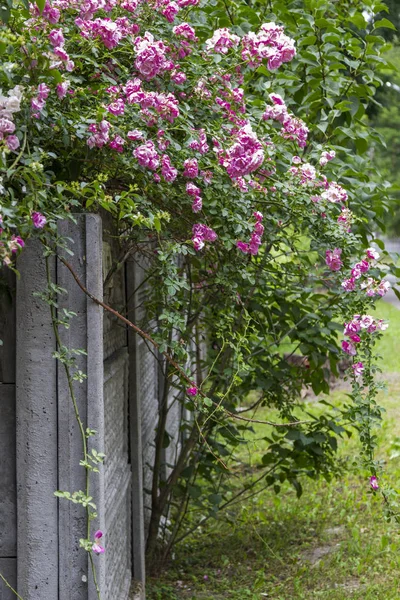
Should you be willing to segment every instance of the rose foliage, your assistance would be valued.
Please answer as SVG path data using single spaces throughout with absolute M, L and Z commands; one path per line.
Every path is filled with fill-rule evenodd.
M 390 287 L 381 270 L 390 259 L 370 246 L 371 235 L 387 211 L 386 184 L 378 179 L 368 153 L 369 140 L 379 139 L 369 127 L 366 112 L 380 83 L 379 74 L 386 41 L 373 33 L 373 15 L 385 9 L 381 2 L 352 0 L 294 0 L 264 2 L 183 0 L 37 0 L 37 4 L 16 4 L 3 9 L 0 48 L 3 67 L 0 73 L 0 260 L 10 267 L 29 236 L 38 235 L 50 247 L 57 239 L 57 222 L 81 211 L 105 211 L 111 215 L 124 257 L 137 256 L 146 263 L 148 292 L 146 319 L 138 324 L 185 373 L 186 377 L 167 359 L 160 359 L 165 384 L 156 433 L 149 549 L 153 551 L 162 516 L 171 505 L 172 530 L 164 532 L 168 550 L 178 535 L 189 499 L 198 506 L 202 519 L 214 514 L 232 498 L 229 470 L 260 406 L 276 407 L 278 426 L 265 433 L 265 453 L 260 467 L 264 482 L 278 491 L 285 480 L 293 484 L 300 495 L 302 475 L 330 477 L 339 467 L 335 457 L 338 436 L 343 435 L 343 413 L 310 414 L 298 398 L 305 385 L 317 394 L 328 391 L 328 380 L 341 358 L 347 355 L 356 391 L 353 407 L 344 408 L 346 418 L 364 424 L 370 386 L 372 346 L 387 325 L 368 316 L 369 307 Z M 180 448 L 176 449 L 177 463 L 161 486 L 165 448 L 172 444 L 169 415 L 171 394 L 185 407 Z M 251 391 L 257 400 L 252 412 L 239 412 Z M 366 460 L 375 475 L 371 451 Z M 368 413 L 368 426 L 379 414 Z

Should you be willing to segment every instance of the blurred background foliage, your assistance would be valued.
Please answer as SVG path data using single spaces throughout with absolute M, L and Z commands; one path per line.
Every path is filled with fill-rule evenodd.
M 392 184 L 392 211 L 387 217 L 387 228 L 389 237 L 400 237 L 400 231 L 400 36 L 399 32 L 400 26 L 400 0 L 385 0 L 390 13 L 386 15 L 395 26 L 397 30 L 385 29 L 378 30 L 380 34 L 392 43 L 392 48 L 388 51 L 387 56 L 390 65 L 384 78 L 385 85 L 378 91 L 377 98 L 379 104 L 371 115 L 372 124 L 382 136 L 386 145 L 377 147 L 373 151 L 372 157 L 376 162 L 379 170 Z M 384 12 L 380 16 L 384 17 Z

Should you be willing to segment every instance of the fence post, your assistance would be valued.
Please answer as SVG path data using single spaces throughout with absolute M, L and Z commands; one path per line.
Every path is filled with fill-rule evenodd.
M 143 469 L 142 423 L 142 402 L 140 380 L 140 353 L 139 346 L 141 341 L 130 328 L 128 334 L 129 358 L 129 408 L 130 430 L 130 448 L 132 472 L 132 518 L 133 564 L 134 579 L 139 585 L 141 590 L 137 597 L 144 600 L 145 596 L 145 549 Z M 137 266 L 130 259 L 127 263 L 127 305 L 129 317 L 135 322 L 137 315 L 135 308 L 137 297 L 135 291 L 138 285 Z
M 79 546 L 79 540 L 86 537 L 86 517 L 83 507 L 64 500 L 57 501 L 54 492 L 59 490 L 72 492 L 85 489 L 85 469 L 78 464 L 82 458 L 82 441 L 74 413 L 63 366 L 52 357 L 56 348 L 49 307 L 43 300 L 34 294 L 46 291 L 47 282 L 43 248 L 38 240 L 30 240 L 18 261 L 17 267 L 21 275 L 17 282 L 16 305 L 16 327 L 17 475 L 18 541 L 17 555 L 18 593 L 26 600 L 95 600 L 97 596 L 90 572 L 88 556 Z M 98 451 L 104 451 L 103 354 L 102 310 L 81 291 L 67 269 L 50 256 L 51 280 L 67 290 L 68 294 L 59 296 L 58 309 L 60 318 L 63 308 L 76 313 L 67 329 L 60 327 L 61 342 L 71 349 L 84 349 L 87 355 L 78 356 L 77 365 L 88 377 L 81 383 L 75 382 L 75 393 L 83 425 L 97 431 L 96 436 L 88 442 Z M 95 215 L 78 215 L 76 223 L 66 221 L 59 224 L 59 234 L 74 240 L 72 248 L 74 255 L 68 258 L 84 285 L 98 297 L 102 298 L 102 247 L 101 218 Z M 91 493 L 97 505 L 97 519 L 93 524 L 93 529 L 104 529 L 104 469 L 100 466 L 100 473 L 90 473 Z M 105 600 L 105 557 L 95 557 L 99 587 Z
M 87 353 L 76 357 L 76 366 L 86 374 L 86 379 L 81 383 L 75 383 L 74 388 L 80 415 L 84 426 L 96 430 L 96 436 L 88 441 L 88 449 L 92 446 L 99 452 L 104 452 L 103 354 L 103 332 L 102 309 L 86 296 L 77 285 L 68 269 L 59 262 L 57 266 L 57 283 L 68 292 L 59 298 L 59 310 L 66 309 L 75 313 L 71 320 L 69 329 L 60 327 L 61 342 L 71 349 L 82 349 Z M 59 561 L 60 577 L 59 600 L 95 600 L 97 596 L 94 587 L 87 554 L 79 546 L 79 538 L 86 538 L 86 516 L 82 507 L 62 499 L 59 504 Z M 101 219 L 98 215 L 76 215 L 76 223 L 65 221 L 59 223 L 59 234 L 74 241 L 70 246 L 74 256 L 64 255 L 81 281 L 96 297 L 102 298 L 102 242 Z M 59 363 L 57 376 L 58 398 L 58 440 L 59 490 L 72 492 L 85 489 L 86 481 L 85 470 L 79 463 L 82 458 L 82 440 L 74 412 L 63 367 Z M 98 516 L 92 527 L 93 532 L 97 529 L 104 529 L 104 468 L 99 466 L 100 473 L 90 473 L 90 494 L 96 504 Z M 105 556 L 93 557 L 98 571 L 99 587 L 105 600 Z
M 16 308 L 16 365 L 17 479 L 18 541 L 17 548 L 18 592 L 25 600 L 55 600 L 58 596 L 58 525 L 57 502 L 53 492 L 58 489 L 57 456 L 57 365 L 52 355 L 55 349 L 55 343 L 48 305 L 33 294 L 45 291 L 47 284 L 46 273 L 42 247 L 38 240 L 30 240 L 17 265 L 20 275 L 17 281 Z M 55 276 L 55 259 L 51 256 L 51 274 Z

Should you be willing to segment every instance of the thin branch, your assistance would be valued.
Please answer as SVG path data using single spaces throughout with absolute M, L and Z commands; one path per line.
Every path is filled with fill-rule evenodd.
M 135 324 L 122 315 L 117 311 L 103 302 L 92 294 L 82 283 L 72 267 L 63 257 L 57 255 L 58 259 L 70 272 L 80 289 L 94 302 L 108 312 L 112 314 L 124 323 L 160 351 L 160 345 L 147 333 Z M 301 424 L 309 423 L 312 421 L 298 421 L 283 423 L 275 423 L 270 421 L 247 418 L 231 412 L 224 408 L 219 406 L 218 402 L 212 401 L 214 405 L 224 412 L 228 417 L 250 423 L 269 425 L 275 427 L 288 427 L 297 426 Z M 188 384 L 193 385 L 193 381 L 171 355 L 166 352 L 160 352 Z M 202 390 L 198 390 L 198 394 L 205 399 L 207 396 Z
M 227 0 L 223 0 L 227 14 L 232 25 L 234 26 L 235 24 L 235 22 L 232 14 L 228 4 Z
M 0 578 L 4 583 L 7 588 L 19 599 L 17 600 L 23 600 L 21 596 L 18 594 L 1 573 L 0 574 Z
M 246 486 L 239 492 L 219 507 L 219 512 L 225 509 L 232 504 L 236 503 L 241 496 L 252 489 L 265 477 L 270 473 L 276 469 L 285 459 L 280 459 L 279 461 L 265 472 L 265 471 L 256 479 L 250 484 Z M 210 514 L 195 525 L 195 526 L 185 533 L 175 541 L 175 545 L 179 543 L 188 536 L 195 531 L 212 517 L 214 515 Z M 258 493 L 258 491 L 253 494 L 254 495 Z

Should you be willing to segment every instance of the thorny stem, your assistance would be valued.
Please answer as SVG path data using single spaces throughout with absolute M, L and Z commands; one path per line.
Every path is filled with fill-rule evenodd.
M 219 512 L 225 509 L 232 504 L 235 504 L 241 496 L 252 489 L 265 477 L 270 473 L 274 471 L 285 459 L 280 459 L 278 462 L 266 471 L 265 471 L 249 485 L 245 487 L 239 492 L 232 497 L 219 507 Z M 211 514 L 209 514 L 199 522 L 195 526 L 185 533 L 175 541 L 176 546 L 177 545 L 211 518 Z M 259 490 L 255 493 L 259 493 Z
M 156 541 L 159 528 L 160 522 L 164 507 L 160 505 L 158 492 L 160 483 L 160 479 L 162 456 L 163 445 L 167 422 L 168 412 L 168 396 L 170 387 L 168 363 L 165 365 L 164 386 L 162 401 L 159 408 L 159 412 L 155 442 L 155 454 L 153 466 L 153 477 L 151 493 L 151 515 L 149 527 L 149 536 L 148 534 L 149 543 L 148 552 L 153 549 L 152 546 Z
M 135 331 L 136 333 L 149 342 L 159 351 L 160 346 L 149 334 L 145 332 L 139 327 L 128 319 L 93 295 L 82 283 L 72 267 L 63 257 L 57 255 L 58 259 L 70 272 L 80 289 L 94 302 L 108 312 L 109 312 Z M 311 421 L 297 421 L 285 423 L 275 423 L 270 421 L 247 418 L 229 411 L 225 408 L 221 407 L 225 414 L 231 418 L 250 423 L 269 425 L 276 427 L 288 427 L 297 426 L 301 424 L 309 423 Z M 170 364 L 174 366 L 177 372 L 181 375 L 182 379 L 193 386 L 193 381 L 173 358 L 173 357 L 166 352 L 160 352 Z M 205 393 L 200 390 L 197 392 L 203 398 L 207 397 Z M 217 402 L 213 401 L 214 406 L 218 406 Z
M 91 552 L 88 552 L 90 561 L 93 580 L 95 587 L 98 599 L 100 600 L 101 599 L 100 590 L 98 585 L 96 569 L 94 562 L 93 557 Z
M 81 419 L 74 389 L 73 380 L 69 366 L 65 361 L 62 360 L 67 380 L 69 391 L 74 411 L 75 416 L 80 432 L 82 444 L 82 449 L 85 465 L 89 464 L 89 458 L 87 446 L 87 439 L 83 423 Z M 50 302 L 50 310 L 53 329 L 58 349 L 63 346 L 61 338 L 58 329 L 58 325 L 56 311 L 54 304 Z M 90 561 L 92 574 L 98 600 L 101 600 L 101 595 L 97 580 L 96 570 L 90 550 L 88 553 Z M 91 528 L 91 514 L 89 504 L 85 508 L 87 520 L 87 539 L 90 540 Z M 90 488 L 89 469 L 85 466 L 85 488 L 86 497 L 89 497 Z M 46 256 L 46 271 L 48 287 L 50 292 L 52 283 L 49 262 L 49 258 Z
M 7 588 L 19 599 L 17 600 L 23 600 L 22 598 L 17 592 L 9 583 L 4 576 L 0 573 L 0 578 L 4 583 Z
M 235 25 L 235 22 L 231 11 L 228 4 L 227 0 L 223 0 L 225 7 L 227 13 L 230 21 L 233 26 Z

